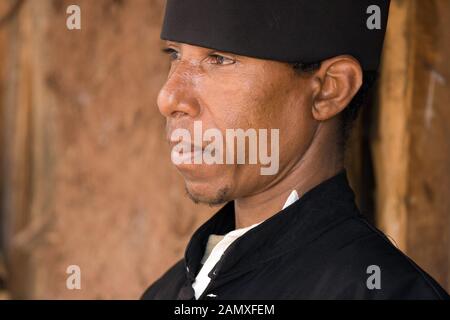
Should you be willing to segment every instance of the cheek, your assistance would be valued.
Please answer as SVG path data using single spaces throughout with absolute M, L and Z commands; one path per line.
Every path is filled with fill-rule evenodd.
M 263 74 L 259 76 L 258 75 L 223 76 L 219 79 L 205 77 L 197 87 L 203 108 L 202 119 L 208 128 L 217 128 L 224 133 L 226 129 L 279 129 L 279 136 L 278 147 L 281 162 L 286 162 L 293 157 L 304 152 L 308 145 L 314 131 L 314 122 L 311 111 L 311 101 L 306 90 L 302 91 L 302 85 L 292 86 L 292 80 L 279 74 L 267 76 Z
M 262 104 L 258 102 L 257 96 L 251 86 L 249 86 L 248 81 L 243 81 L 238 77 L 227 77 L 218 81 L 205 80 L 199 88 L 199 94 L 203 111 L 203 121 L 209 121 L 215 127 L 221 129 L 238 129 L 258 128 L 258 115 L 262 114 Z
M 299 112 L 294 116 L 290 116 L 289 119 L 285 119 L 286 124 L 280 131 L 280 166 L 283 166 L 288 163 L 299 161 L 305 154 L 310 146 L 316 130 L 316 124 L 309 112 Z
M 300 85 L 294 87 L 286 83 L 285 85 L 273 86 L 271 91 L 267 90 L 263 101 L 259 101 L 259 123 L 263 126 L 273 129 L 279 129 L 279 138 L 278 145 L 280 161 L 280 167 L 284 167 L 288 163 L 301 158 L 309 146 L 315 131 L 315 122 L 312 113 L 312 104 L 310 94 L 305 86 Z

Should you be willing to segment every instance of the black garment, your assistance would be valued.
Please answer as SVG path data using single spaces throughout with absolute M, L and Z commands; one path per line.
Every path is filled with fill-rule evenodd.
M 216 299 L 449 299 L 448 295 L 434 280 L 391 244 L 389 240 L 360 214 L 354 202 L 354 195 L 347 181 L 346 172 L 342 173 L 324 182 L 304 195 L 295 203 L 249 231 L 231 245 L 210 274 L 212 281 L 200 299 L 208 299 L 207 295 L 212 294 L 217 295 Z M 145 292 L 142 299 L 193 299 L 194 293 L 191 285 L 201 267 L 200 263 L 210 234 L 225 234 L 234 229 L 234 206 L 232 202 L 226 205 L 194 234 L 187 248 L 184 259 L 179 262 Z M 373 273 L 367 273 L 368 266 L 377 265 L 381 272 L 381 289 L 368 290 L 367 280 Z

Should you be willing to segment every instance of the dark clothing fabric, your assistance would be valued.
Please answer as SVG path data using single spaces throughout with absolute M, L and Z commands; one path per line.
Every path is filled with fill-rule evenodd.
M 449 299 L 448 295 L 435 281 L 395 247 L 382 233 L 371 225 L 360 213 L 354 202 L 354 195 L 347 181 L 346 172 L 342 173 L 324 182 L 304 195 L 295 203 L 249 231 L 231 245 L 210 274 L 212 281 L 200 299 L 209 299 L 208 295 L 213 294 L 216 299 L 407 299 Z M 144 293 L 142 299 L 194 299 L 194 293 L 191 285 L 201 267 L 200 263 L 210 234 L 226 234 L 234 229 L 234 205 L 231 201 L 195 232 L 186 250 L 184 259 L 180 261 Z M 375 274 L 371 266 L 379 267 L 379 289 L 373 287 Z
M 162 39 L 175 41 L 256 58 L 286 62 L 315 63 L 340 55 L 349 54 L 359 60 L 363 69 L 367 71 L 376 71 L 379 65 L 388 19 L 390 0 L 341 0 L 337 1 L 323 0 L 260 0 L 256 1 L 228 0 L 168 0 L 161 36 Z

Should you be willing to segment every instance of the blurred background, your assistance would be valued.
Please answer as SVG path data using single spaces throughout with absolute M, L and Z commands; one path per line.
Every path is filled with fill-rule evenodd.
M 181 257 L 193 231 L 218 209 L 193 204 L 186 198 L 182 181 L 171 164 L 168 144 L 164 140 L 164 120 L 157 111 L 156 96 L 166 77 L 170 62 L 161 53 L 162 44 L 159 35 L 165 0 L 0 0 L 0 299 L 137 299 L 149 285 Z M 450 92 L 450 0 L 393 0 L 380 79 L 355 126 L 347 152 L 347 166 L 362 212 L 391 238 L 393 242 L 440 282 L 446 289 L 450 290 Z M 81 30 L 67 30 L 67 7 L 73 3 L 81 7 Z M 67 268 L 75 264 L 81 269 L 81 290 L 67 290 Z

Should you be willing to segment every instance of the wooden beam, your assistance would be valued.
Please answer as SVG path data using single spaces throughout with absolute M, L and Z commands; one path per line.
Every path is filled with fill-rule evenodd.
M 441 0 L 419 1 L 414 0 L 406 1 L 394 0 L 391 4 L 391 14 L 385 47 L 385 51 L 379 90 L 379 100 L 372 146 L 375 162 L 377 222 L 381 229 L 388 234 L 398 246 L 448 289 L 450 288 L 449 278 L 450 192 L 450 149 L 449 136 L 450 110 L 447 105 L 450 100 L 450 68 L 448 64 L 450 57 L 450 2 Z

